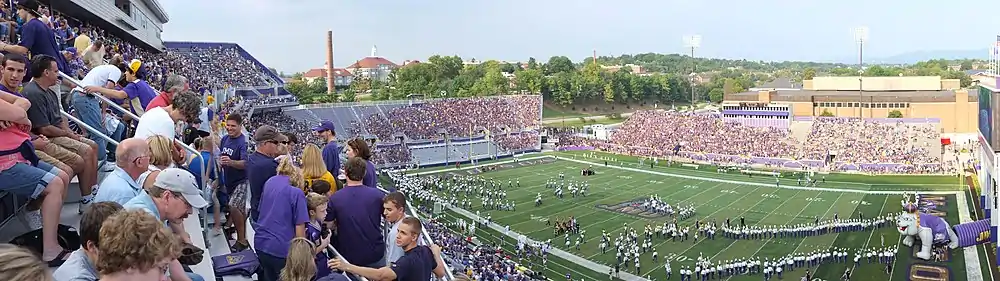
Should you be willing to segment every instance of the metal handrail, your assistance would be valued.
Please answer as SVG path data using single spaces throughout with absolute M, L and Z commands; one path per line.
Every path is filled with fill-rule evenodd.
M 328 249 L 334 252 L 335 255 L 345 263 L 350 264 L 350 263 L 344 256 L 340 254 L 338 250 L 334 247 L 333 248 L 332 244 L 327 246 Z M 362 281 L 368 281 L 370 280 L 360 274 L 356 274 L 345 272 L 340 273 L 342 274 L 349 278 L 348 274 L 354 275 Z
M 202 186 L 207 188 L 210 183 L 207 173 L 208 169 L 204 164 L 205 162 L 200 152 L 192 147 L 175 138 L 173 142 L 177 145 L 185 150 L 190 154 L 194 154 L 199 164 L 203 166 L 202 171 Z M 125 109 L 104 96 L 96 93 L 93 97 L 113 108 L 137 121 L 141 118 L 130 111 Z M 202 234 L 207 247 L 210 247 L 209 236 L 209 230 L 207 218 L 207 208 L 199 208 L 200 223 L 203 228 Z M 78 119 L 64 112 L 62 114 L 77 123 L 77 124 L 91 132 L 95 132 L 107 140 L 117 145 L 118 143 L 107 136 L 98 132 Z M 75 91 L 84 92 L 83 86 L 82 82 L 60 71 L 59 74 L 64 80 L 76 85 L 76 88 L 71 89 L 71 92 Z M 210 196 L 203 192 L 203 196 L 206 196 L 207 200 L 211 200 Z
M 423 221 L 418 214 L 416 210 L 408 200 L 406 206 L 407 210 L 410 210 L 412 216 L 417 219 Z M 452 268 L 445 262 L 443 266 L 445 267 L 446 275 L 446 280 L 454 280 L 454 276 L 452 272 Z M 434 244 L 433 239 L 429 235 L 427 231 L 421 232 L 421 237 L 430 245 Z M 376 187 L 377 189 L 386 194 L 389 194 L 390 192 L 380 187 Z
M 98 131 L 94 128 L 88 125 L 81 120 L 70 114 L 60 109 L 62 116 L 77 124 L 77 125 L 86 130 L 91 134 L 95 134 L 98 136 L 115 145 L 119 145 L 118 141 L 117 141 L 102 133 Z

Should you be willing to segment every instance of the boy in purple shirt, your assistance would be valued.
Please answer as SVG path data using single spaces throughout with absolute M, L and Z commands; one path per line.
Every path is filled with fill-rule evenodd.
M 258 220 L 254 223 L 256 252 L 260 261 L 259 280 L 264 281 L 278 280 L 279 273 L 284 266 L 290 243 L 293 238 L 306 236 L 306 225 L 310 220 L 306 198 L 301 188 L 304 183 L 301 173 L 294 165 L 290 157 L 284 157 L 279 165 L 280 174 L 273 176 L 265 182 L 262 196 L 269 199 L 261 201 L 258 209 L 260 214 Z
M 315 260 L 317 272 L 313 280 L 325 277 L 331 273 L 327 263 L 327 259 L 326 250 L 330 242 L 332 232 L 327 229 L 323 223 L 327 213 L 329 198 L 323 195 L 317 193 L 309 192 L 306 196 L 310 221 L 306 226 L 306 238 L 311 241 L 316 245 L 315 252 Z
M 384 194 L 377 189 L 365 186 L 361 183 L 365 173 L 365 161 L 359 157 L 349 158 L 345 166 L 346 185 L 347 186 L 331 195 L 326 220 L 332 229 L 337 229 L 337 234 L 332 242 L 334 246 L 346 260 L 352 263 L 369 267 L 381 267 L 385 265 L 385 254 L 386 250 L 382 225 L 382 199 Z

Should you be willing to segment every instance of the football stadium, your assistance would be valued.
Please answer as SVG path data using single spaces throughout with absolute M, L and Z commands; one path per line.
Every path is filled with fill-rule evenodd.
M 1000 131 L 998 83 L 987 81 L 963 88 L 961 81 L 934 76 L 865 78 L 857 88 L 850 77 L 812 77 L 799 86 L 764 86 L 727 93 L 715 109 L 633 108 L 606 123 L 575 127 L 549 126 L 562 118 L 546 116 L 557 97 L 546 91 L 508 91 L 437 98 L 404 92 L 405 99 L 306 103 L 285 76 L 266 66 L 236 42 L 172 42 L 159 39 L 170 17 L 158 1 L 66 1 L 0 0 L 0 53 L 0 277 L 12 280 L 356 280 L 868 280 L 971 281 L 998 280 L 997 225 Z M 327 33 L 327 67 L 308 71 L 297 82 L 325 79 L 326 96 L 344 95 L 351 83 L 391 83 L 397 70 L 419 62 L 395 63 L 373 53 L 345 68 L 334 68 L 332 31 Z M 989 76 L 1000 82 L 1000 60 L 990 60 Z M 518 82 L 508 77 L 493 88 L 474 82 L 479 89 L 505 88 Z M 462 62 L 456 63 L 474 73 L 482 62 Z

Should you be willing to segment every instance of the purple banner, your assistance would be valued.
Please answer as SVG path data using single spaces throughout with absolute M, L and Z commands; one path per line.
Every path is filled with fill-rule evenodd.
M 960 248 L 967 247 L 989 242 L 991 237 L 990 236 L 991 228 L 989 220 L 980 220 L 974 222 L 962 224 L 954 226 L 954 230 L 959 240 L 958 243 Z

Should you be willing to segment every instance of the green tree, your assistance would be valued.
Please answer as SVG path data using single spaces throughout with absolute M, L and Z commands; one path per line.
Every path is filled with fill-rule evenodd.
M 972 60 L 964 60 L 961 62 L 960 69 L 962 71 L 971 70 L 973 66 L 973 64 Z
M 723 101 L 724 97 L 724 93 L 723 89 L 717 88 L 713 88 L 709 93 L 709 100 L 714 103 L 719 103 Z
M 444 56 L 434 55 L 429 58 L 428 61 L 436 66 L 437 66 L 438 75 L 438 79 L 452 79 L 458 76 L 463 67 L 463 62 L 461 58 L 457 56 Z
M 545 85 L 545 77 L 540 70 L 530 68 L 526 70 L 520 70 L 515 72 L 515 79 L 516 89 L 522 92 L 536 94 L 541 93 L 543 85 Z
M 816 71 L 815 69 L 810 67 L 811 68 L 806 68 L 803 72 L 802 76 L 802 80 L 812 80 L 816 75 Z
M 412 64 L 398 69 L 393 72 L 395 76 L 391 81 L 390 86 L 403 93 L 409 94 L 430 95 L 439 92 L 438 87 L 439 65 L 431 63 L 422 63 L 418 64 Z
M 575 67 L 573 63 L 568 57 L 562 56 L 552 56 L 549 60 L 545 67 L 545 75 L 551 75 L 556 73 L 565 72 L 569 72 L 575 70 Z
M 327 85 L 326 78 L 324 77 L 319 77 L 314 79 L 308 84 L 308 88 L 307 93 L 326 93 L 327 91 Z
M 528 69 L 536 69 L 538 68 L 538 64 L 535 58 L 530 56 L 527 65 Z
M 340 95 L 340 100 L 344 102 L 352 102 L 357 101 L 357 93 L 354 91 L 350 89 L 343 91 L 341 97 Z
M 820 116 L 825 117 L 834 117 L 834 114 L 827 109 L 824 109 Z
M 903 115 L 901 111 L 897 110 L 893 110 L 888 113 L 888 118 L 903 118 Z

